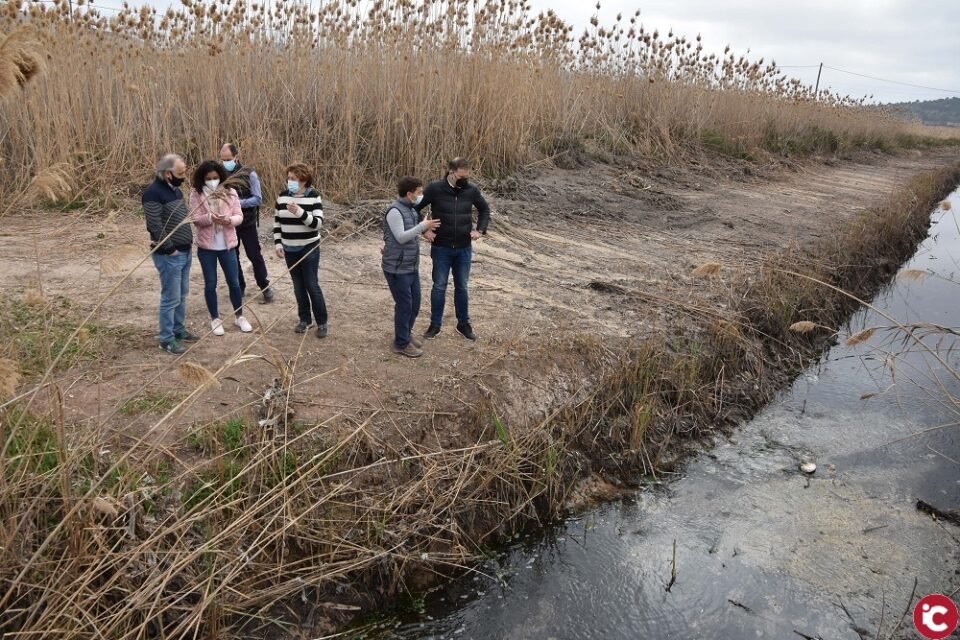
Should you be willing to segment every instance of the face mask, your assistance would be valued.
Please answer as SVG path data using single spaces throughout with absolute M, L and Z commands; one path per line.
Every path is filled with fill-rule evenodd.
M 287 185 L 288 191 L 292 194 L 297 193 L 300 189 L 300 185 L 299 181 L 292 180 L 288 180 Z
M 184 182 L 185 178 L 179 178 L 175 176 L 171 175 L 169 180 L 169 184 L 174 187 L 180 187 Z
M 412 200 L 412 204 L 414 205 L 418 205 L 422 202 L 423 198 L 423 194 L 421 194 Z
M 207 180 L 205 183 L 206 187 L 211 191 L 216 190 L 220 183 L 220 179 L 216 179 L 212 180 Z
M 237 164 L 235 160 L 229 160 L 223 162 L 224 168 L 229 172 L 233 172 L 236 168 Z
M 456 182 L 456 186 L 461 189 L 466 188 L 469 184 L 469 182 L 468 178 L 459 178 Z

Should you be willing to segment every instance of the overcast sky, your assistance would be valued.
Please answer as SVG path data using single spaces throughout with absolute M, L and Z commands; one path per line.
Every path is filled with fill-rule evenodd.
M 601 22 L 611 24 L 618 12 L 628 15 L 641 8 L 640 19 L 646 27 L 694 36 L 701 32 L 707 51 L 720 53 L 728 43 L 740 54 L 749 48 L 754 59 L 763 57 L 785 67 L 787 73 L 813 85 L 819 63 L 834 68 L 898 82 L 950 90 L 936 91 L 864 78 L 824 68 L 820 86 L 857 97 L 873 94 L 876 100 L 887 102 L 921 100 L 960 96 L 960 0 L 807 0 L 803 2 L 779 2 L 768 0 L 603 0 L 600 14 Z M 581 31 L 595 12 L 595 0 L 562 1 L 530 0 L 536 12 L 550 8 Z M 153 0 L 147 3 L 163 8 L 179 0 Z M 120 6 L 120 0 L 93 0 L 100 6 Z

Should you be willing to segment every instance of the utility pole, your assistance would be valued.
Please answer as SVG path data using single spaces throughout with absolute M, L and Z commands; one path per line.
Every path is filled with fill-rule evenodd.
M 821 62 L 819 66 L 818 74 L 816 82 L 815 93 L 818 97 L 819 93 L 819 87 L 821 75 L 822 73 L 823 63 Z

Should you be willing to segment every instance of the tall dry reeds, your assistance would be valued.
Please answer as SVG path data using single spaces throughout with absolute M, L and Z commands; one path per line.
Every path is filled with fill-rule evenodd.
M 33 28 L 27 25 L 13 25 L 11 30 L 2 40 L 0 44 L 0 100 L 11 98 L 15 94 L 16 90 L 23 87 L 45 69 L 45 61 L 41 45 Z
M 0 8 L 0 32 L 28 22 L 43 34 L 55 73 L 33 85 L 21 99 L 0 109 L 0 150 L 7 161 L 0 172 L 0 188 L 26 184 L 34 173 L 61 162 L 72 163 L 86 181 L 109 191 L 141 183 L 159 154 L 175 150 L 193 161 L 214 155 L 222 140 L 236 141 L 270 184 L 280 182 L 279 169 L 294 157 L 316 164 L 324 192 L 342 198 L 390 183 L 398 173 L 433 175 L 449 155 L 468 155 L 488 174 L 506 173 L 530 161 L 579 152 L 630 153 L 670 161 L 703 148 L 738 156 L 827 152 L 858 145 L 894 146 L 918 126 L 898 122 L 856 100 L 820 92 L 784 75 L 773 61 L 751 60 L 728 49 L 723 55 L 707 54 L 699 37 L 665 34 L 642 24 L 639 16 L 619 16 L 611 26 L 594 23 L 580 35 L 550 11 L 535 15 L 525 2 L 475 4 L 469 0 L 410 0 L 374 3 L 364 15 L 356 2 L 332 1 L 308 3 L 188 2 L 161 15 L 154 9 L 132 7 L 116 13 L 101 13 L 87 4 L 60 2 L 42 4 L 8 0 Z

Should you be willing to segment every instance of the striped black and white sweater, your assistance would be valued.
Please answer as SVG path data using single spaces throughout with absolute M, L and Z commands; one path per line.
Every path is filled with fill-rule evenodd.
M 282 245 L 286 249 L 297 251 L 311 247 L 319 241 L 323 215 L 322 199 L 318 191 L 310 187 L 302 196 L 292 196 L 289 191 L 283 192 L 276 201 L 273 231 L 275 244 Z M 297 204 L 302 210 L 297 216 L 289 211 L 286 206 L 291 203 Z

